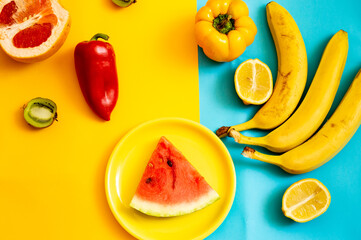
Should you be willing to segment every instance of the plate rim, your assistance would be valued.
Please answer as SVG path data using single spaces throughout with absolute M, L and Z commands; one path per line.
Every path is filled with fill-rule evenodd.
M 108 205 L 114 217 L 124 230 L 126 230 L 129 234 L 138 239 L 142 239 L 140 235 L 132 231 L 124 221 L 124 219 L 118 217 L 118 213 L 113 207 L 109 186 L 110 182 L 110 171 L 113 164 L 114 155 L 118 152 L 119 147 L 134 133 L 146 126 L 154 124 L 158 122 L 180 122 L 188 124 L 200 129 L 208 135 L 212 139 L 218 143 L 217 144 L 227 157 L 232 173 L 232 179 L 231 183 L 234 187 L 231 187 L 231 200 L 224 211 L 224 213 L 220 220 L 206 231 L 192 240 L 199 239 L 203 239 L 207 237 L 213 233 L 224 221 L 228 215 L 233 205 L 235 197 L 236 192 L 236 188 L 237 182 L 236 173 L 233 160 L 227 148 L 223 142 L 209 129 L 200 123 L 189 119 L 178 117 L 163 117 L 146 121 L 135 126 L 130 131 L 126 132 L 116 144 L 113 149 L 111 154 L 108 159 L 105 174 L 105 193 Z

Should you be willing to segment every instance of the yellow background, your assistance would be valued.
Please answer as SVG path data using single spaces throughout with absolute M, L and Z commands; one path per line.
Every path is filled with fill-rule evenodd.
M 0 96 L 1 100 L 0 135 L 0 240 L 19 239 L 133 239 L 114 218 L 108 206 L 104 191 L 104 177 L 107 161 L 115 145 L 128 130 L 145 121 L 161 117 L 181 117 L 199 121 L 198 78 L 197 49 L 193 34 L 193 24 L 196 11 L 196 1 L 153 1 L 141 0 L 128 8 L 120 9 L 109 0 L 62 0 L 62 4 L 71 13 L 72 25 L 68 38 L 62 48 L 52 57 L 42 62 L 31 64 L 23 64 L 15 62 L 0 51 Z M 104 122 L 93 113 L 84 100 L 78 84 L 74 68 L 73 51 L 78 42 L 89 39 L 97 32 L 103 32 L 110 35 L 110 42 L 116 51 L 119 82 L 119 100 L 109 122 Z M 22 116 L 22 106 L 33 97 L 44 97 L 52 99 L 58 104 L 59 121 L 48 128 L 39 130 L 28 127 Z

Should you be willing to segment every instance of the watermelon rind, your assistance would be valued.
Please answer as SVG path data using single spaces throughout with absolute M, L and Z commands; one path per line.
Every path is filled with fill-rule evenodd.
M 148 201 L 141 198 L 136 195 L 133 198 L 130 204 L 131 207 L 147 215 L 158 217 L 170 217 L 179 216 L 192 213 L 196 211 L 204 208 L 217 201 L 220 197 L 214 189 L 210 189 L 208 192 L 193 201 L 182 202 L 173 204 L 166 204 Z

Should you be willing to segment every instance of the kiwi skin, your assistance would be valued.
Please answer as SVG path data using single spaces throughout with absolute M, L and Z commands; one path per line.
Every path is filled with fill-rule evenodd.
M 24 106 L 24 118 L 27 123 L 31 126 L 35 127 L 36 128 L 45 128 L 50 126 L 55 121 L 53 120 L 57 120 L 57 106 L 52 100 L 45 98 L 38 97 L 31 100 L 25 105 Z M 36 115 L 39 114 L 39 109 L 43 110 L 48 111 L 49 115 L 49 117 L 45 118 L 42 116 Z M 36 108 L 38 111 L 32 111 Z
M 136 2 L 136 0 L 112 0 L 112 2 L 120 7 L 124 7 L 123 8 L 127 7 Z

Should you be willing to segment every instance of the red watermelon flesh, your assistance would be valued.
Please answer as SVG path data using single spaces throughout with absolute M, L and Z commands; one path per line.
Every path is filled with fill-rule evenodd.
M 156 148 L 153 153 L 148 163 L 132 200 L 130 206 L 148 215 L 165 217 L 168 216 L 177 216 L 193 212 L 207 206 L 217 200 L 219 196 L 191 164 L 187 160 L 180 151 L 173 146 L 165 137 L 161 137 Z

